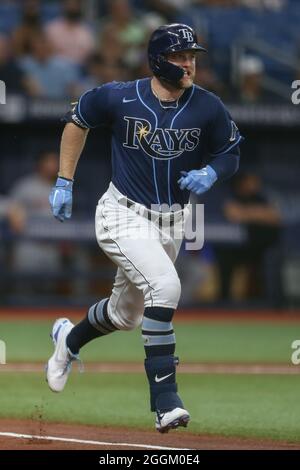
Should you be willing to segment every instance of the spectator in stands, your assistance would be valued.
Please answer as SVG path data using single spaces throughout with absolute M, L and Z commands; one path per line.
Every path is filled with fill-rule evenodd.
M 80 0 L 63 0 L 63 16 L 50 22 L 46 26 L 46 33 L 53 47 L 54 53 L 75 62 L 76 64 L 83 65 L 87 59 L 94 50 L 95 43 L 93 33 L 88 25 L 83 21 L 83 2 Z
M 235 7 L 244 6 L 258 10 L 265 9 L 276 11 L 280 11 L 288 2 L 290 0 L 192 0 L 192 4 L 197 4 L 204 5 L 210 7 L 225 7 L 223 8 L 231 7 Z M 179 0 L 156 0 L 156 1 L 165 3 L 169 2 L 176 2 Z
M 257 174 L 250 172 L 236 174 L 232 181 L 232 198 L 224 203 L 223 209 L 225 217 L 229 222 L 241 225 L 246 231 L 246 240 L 240 245 L 225 246 L 221 245 L 215 245 L 215 252 L 220 271 L 221 293 L 221 298 L 227 300 L 233 297 L 234 279 L 237 283 L 237 270 L 243 268 L 239 273 L 239 283 L 243 279 L 240 296 L 244 299 L 263 298 L 266 294 L 266 278 L 264 274 L 265 259 L 271 249 L 278 248 L 280 237 L 281 216 L 278 210 L 266 197 L 263 193 L 261 180 Z
M 192 4 L 192 0 L 145 0 L 147 7 L 147 9 L 156 11 L 158 13 L 166 20 L 162 22 L 173 22 L 178 14 L 182 9 L 186 9 L 188 7 Z
M 143 56 L 143 50 L 147 34 L 147 31 L 142 20 L 139 20 L 135 17 L 128 0 L 112 0 L 109 4 L 109 15 L 101 32 L 100 39 L 100 49 L 103 55 L 108 59 L 113 58 L 114 62 L 123 61 L 128 67 L 133 68 L 137 66 Z
M 9 231 L 13 234 L 17 234 L 21 233 L 24 227 L 25 213 L 21 205 L 12 200 L 8 197 L 0 195 L 0 220 L 1 224 L 6 223 Z
M 40 97 L 61 99 L 75 96 L 76 84 L 79 78 L 79 72 L 77 66 L 73 63 L 59 57 L 54 56 L 51 45 L 45 34 L 40 34 L 31 38 L 30 47 L 32 52 L 31 55 L 25 56 L 19 60 L 20 66 L 26 78 L 25 84 L 27 93 L 32 97 Z
M 9 290 L 10 279 L 7 275 L 7 269 L 10 263 L 10 258 L 9 241 L 12 235 L 18 235 L 22 232 L 24 224 L 24 211 L 20 205 L 14 202 L 8 197 L 0 195 L 0 237 L 2 241 L 0 245 L 0 293 L 1 299 L 5 298 Z M 6 236 L 8 236 L 8 243 L 6 243 Z
M 196 84 L 208 90 L 217 94 L 222 98 L 226 97 L 226 89 L 224 85 L 216 74 L 211 64 L 210 59 L 208 54 L 197 55 L 197 65 L 195 81 Z M 204 37 L 199 38 L 199 43 L 203 44 L 206 48 L 206 41 Z
M 243 56 L 240 61 L 238 65 L 239 81 L 239 101 L 246 104 L 257 103 L 266 100 L 266 94 L 264 93 L 263 84 L 264 64 L 260 58 L 255 56 Z
M 58 156 L 55 152 L 49 151 L 45 151 L 40 154 L 36 163 L 36 169 L 33 173 L 21 178 L 15 183 L 10 192 L 11 199 L 23 209 L 25 216 L 23 222 L 23 227 L 20 228 L 23 234 L 27 226 L 33 218 L 39 218 L 41 224 L 46 223 L 51 217 L 51 213 L 49 210 L 48 193 L 58 172 Z M 33 272 L 58 270 L 61 266 L 61 255 L 59 250 L 56 245 L 44 242 L 26 240 L 21 237 L 15 241 L 13 252 L 12 261 L 13 268 L 17 271 L 26 271 Z M 27 284 L 26 289 L 29 289 Z
M 45 274 L 50 273 L 61 274 L 66 265 L 69 269 L 81 270 L 85 268 L 88 272 L 90 260 L 86 247 L 77 246 L 75 250 L 71 242 L 51 242 L 27 239 L 22 236 L 33 221 L 45 227 L 50 220 L 52 225 L 52 216 L 49 204 L 48 196 L 54 180 L 57 176 L 59 157 L 55 151 L 47 150 L 40 153 L 36 161 L 36 169 L 30 174 L 17 180 L 10 192 L 11 202 L 18 207 L 20 214 L 16 215 L 10 222 L 15 232 L 18 231 L 19 237 L 14 241 L 12 253 L 12 267 L 15 272 L 33 274 L 37 276 L 34 283 L 24 277 L 21 282 L 16 284 L 15 289 L 18 294 L 25 295 L 35 292 L 42 294 L 55 294 L 64 289 L 64 293 L 79 294 L 86 294 L 89 285 L 88 280 L 76 277 L 71 284 L 48 280 Z M 38 273 L 42 273 L 40 281 L 38 277 Z
M 25 78 L 24 74 L 22 70 L 11 55 L 11 49 L 9 41 L 7 37 L 0 35 L 0 79 L 5 82 L 6 86 L 7 94 L 12 93 L 25 93 Z
M 238 94 L 234 91 L 233 100 L 238 99 L 241 103 L 248 104 L 282 102 L 286 102 L 287 97 L 280 94 L 276 93 L 269 89 L 267 90 L 264 84 L 264 73 L 265 69 L 263 61 L 260 57 L 249 55 L 247 55 L 242 57 L 238 65 L 239 81 L 239 87 Z
M 288 2 L 288 0 L 239 0 L 240 3 L 244 6 L 255 9 L 259 10 L 266 9 L 275 11 L 279 11 L 283 9 L 286 5 Z
M 204 5 L 208 3 L 210 7 L 214 3 L 213 0 L 206 1 L 204 0 L 144 0 L 148 10 L 153 11 L 161 15 L 165 20 L 161 23 L 168 22 L 178 22 L 190 24 L 193 22 L 193 13 L 189 12 L 189 8 L 198 5 Z M 221 0 L 223 7 L 225 0 Z
M 30 50 L 32 38 L 36 36 L 42 32 L 42 25 L 40 13 L 40 0 L 25 0 L 22 4 L 22 19 L 20 25 L 13 31 L 12 36 L 12 42 L 14 55 L 17 57 L 30 54 L 32 50 Z
M 116 80 L 122 81 L 127 79 L 126 70 L 123 63 L 119 61 L 115 61 L 114 59 L 108 59 L 108 57 L 104 56 L 100 53 L 95 53 L 87 60 L 86 74 L 80 81 L 77 88 L 77 95 L 80 96 L 83 92 L 87 90 L 101 85 L 102 84 Z
M 196 3 L 209 6 L 209 7 L 213 6 L 212 7 L 216 6 L 217 7 L 225 7 L 223 8 L 230 7 L 239 6 L 242 0 L 196 0 Z

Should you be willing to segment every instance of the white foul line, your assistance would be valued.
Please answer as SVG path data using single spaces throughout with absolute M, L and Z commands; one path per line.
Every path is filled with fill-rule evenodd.
M 31 439 L 44 440 L 51 440 L 55 441 L 75 443 L 92 445 L 99 446 L 118 446 L 131 447 L 151 449 L 162 450 L 191 450 L 186 448 L 179 448 L 156 446 L 143 444 L 123 443 L 116 443 L 96 441 L 88 440 L 84 440 L 72 438 L 65 438 L 50 436 L 40 436 L 36 435 L 20 434 L 9 432 L 0 432 L 0 436 L 6 437 Z

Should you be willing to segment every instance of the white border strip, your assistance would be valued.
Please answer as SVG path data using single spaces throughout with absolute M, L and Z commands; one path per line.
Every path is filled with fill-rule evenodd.
M 118 446 L 131 447 L 151 449 L 162 450 L 192 450 L 185 448 L 178 448 L 158 446 L 151 445 L 145 444 L 121 443 L 117 443 L 105 442 L 89 440 L 84 440 L 72 438 L 66 438 L 50 436 L 41 436 L 35 435 L 21 434 L 9 432 L 0 432 L 0 436 L 7 437 L 25 439 L 50 440 L 55 441 L 84 444 L 99 446 Z

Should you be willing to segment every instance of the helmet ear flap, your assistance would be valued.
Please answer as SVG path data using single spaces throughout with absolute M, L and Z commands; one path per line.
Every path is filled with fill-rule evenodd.
M 159 55 L 153 65 L 154 65 L 153 71 L 159 79 L 160 78 L 161 78 L 169 82 L 174 83 L 178 82 L 183 78 L 184 74 L 184 70 L 180 67 L 167 61 L 162 55 Z

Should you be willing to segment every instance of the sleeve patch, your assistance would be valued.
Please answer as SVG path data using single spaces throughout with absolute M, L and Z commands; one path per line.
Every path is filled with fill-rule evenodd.
M 71 121 L 73 122 L 79 126 L 83 128 L 88 129 L 89 127 L 84 123 L 79 118 L 74 112 L 71 116 Z

